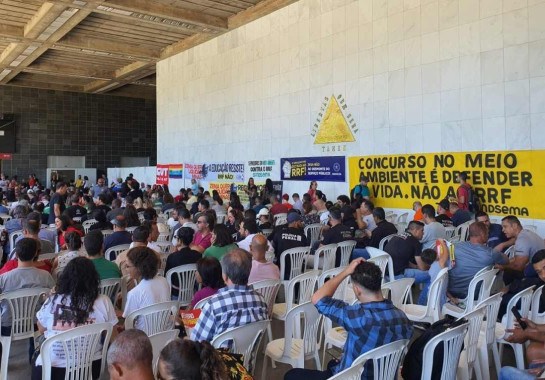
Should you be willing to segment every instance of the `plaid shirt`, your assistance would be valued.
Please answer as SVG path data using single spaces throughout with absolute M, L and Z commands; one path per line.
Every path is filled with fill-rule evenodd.
M 350 305 L 342 301 L 328 297 L 323 297 L 316 305 L 319 312 L 344 328 L 348 332 L 343 354 L 340 364 L 332 368 L 334 374 L 350 367 L 355 359 L 364 353 L 381 346 L 398 340 L 411 338 L 413 330 L 411 323 L 403 312 L 395 307 L 389 300 Z M 361 379 L 373 379 L 372 361 L 368 361 L 363 372 Z
M 248 286 L 238 285 L 221 288 L 217 294 L 204 305 L 200 316 L 195 327 L 192 332 L 191 339 L 195 341 L 207 341 L 211 342 L 215 336 L 231 328 L 242 326 L 249 323 L 268 319 L 267 306 L 261 295 Z

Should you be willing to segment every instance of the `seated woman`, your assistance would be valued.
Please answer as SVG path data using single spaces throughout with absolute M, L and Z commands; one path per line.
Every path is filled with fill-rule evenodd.
M 233 249 L 237 247 L 235 243 L 234 245 L 233 239 L 226 226 L 222 224 L 218 224 L 214 226 L 212 233 L 211 241 L 212 245 L 205 250 L 203 254 L 204 257 L 213 257 L 219 260 L 228 252 Z
M 114 327 L 118 322 L 113 305 L 107 296 L 99 294 L 99 276 L 93 264 L 88 258 L 78 257 L 69 262 L 60 275 L 54 292 L 50 295 L 37 314 L 37 322 L 39 330 L 48 338 L 78 326 L 95 323 L 111 323 Z M 55 344 L 51 353 L 52 365 L 52 380 L 61 380 L 65 378 L 65 369 L 66 363 L 61 343 Z M 94 357 L 92 375 L 93 379 L 99 379 L 101 364 L 101 356 L 98 350 Z M 40 354 L 36 361 L 36 365 L 32 369 L 32 380 L 42 380 L 42 359 Z M 118 331 L 114 328 L 112 334 L 112 341 Z
M 203 299 L 216 294 L 219 289 L 225 286 L 222 276 L 222 270 L 220 262 L 215 257 L 202 257 L 197 262 L 197 266 L 196 281 L 202 286 L 200 290 L 196 292 L 191 302 L 190 308 L 193 309 L 196 304 Z
M 54 278 L 58 278 L 59 274 L 63 271 L 70 261 L 78 257 L 83 256 L 80 250 L 82 246 L 82 242 L 81 238 L 79 234 L 75 232 L 70 232 L 65 235 L 66 243 L 65 245 L 67 249 L 63 252 L 59 253 L 59 255 L 54 259 L 52 269 L 52 274 Z
M 157 303 L 170 301 L 170 290 L 167 280 L 163 277 L 157 275 L 160 263 L 156 253 L 151 248 L 138 246 L 130 249 L 127 255 L 127 259 L 125 263 L 125 268 L 131 279 L 136 280 L 139 284 L 127 293 L 127 299 L 123 316 L 125 318 L 134 311 Z M 137 319 L 134 327 L 141 330 L 145 327 L 143 322 Z
M 176 252 L 171 253 L 168 257 L 165 267 L 165 275 L 171 269 L 181 265 L 194 264 L 203 256 L 198 252 L 189 248 L 194 236 L 194 230 L 189 227 L 180 227 L 177 232 L 177 241 Z M 178 291 L 178 280 L 175 275 L 172 279 L 172 293 L 175 301 Z
M 158 363 L 158 379 L 183 380 L 199 380 L 203 379 L 212 380 L 240 380 L 252 378 L 241 364 L 231 355 L 215 349 L 210 343 L 205 341 L 197 342 L 185 339 L 176 339 L 167 344 L 161 351 Z
M 64 214 L 59 217 L 55 217 L 55 226 L 57 230 L 59 245 L 60 249 L 63 250 L 67 249 L 66 242 L 66 234 L 73 232 L 77 233 L 81 237 L 83 237 L 84 233 L 83 231 L 74 226 L 72 221 L 68 215 Z

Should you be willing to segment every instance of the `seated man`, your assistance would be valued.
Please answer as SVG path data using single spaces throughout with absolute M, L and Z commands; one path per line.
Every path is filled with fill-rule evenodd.
M 98 230 L 91 230 L 84 238 L 84 245 L 88 256 L 98 273 L 101 281 L 104 279 L 121 278 L 121 272 L 116 263 L 105 259 L 103 253 L 104 253 L 102 248 L 104 239 L 102 232 Z
M 52 288 L 56 285 L 52 277 L 47 271 L 36 268 L 34 259 L 38 254 L 39 241 L 31 238 L 24 238 L 15 244 L 15 251 L 18 262 L 17 267 L 4 274 L 0 275 L 0 292 L 4 293 L 27 288 L 40 288 L 38 287 Z M 5 301 L 0 304 L 1 324 L 1 336 L 7 336 L 11 335 L 11 324 L 12 320 L 8 305 Z M 31 348 L 30 357 L 33 351 L 33 340 L 31 340 Z M 1 353 L 1 345 L 0 347 L 0 355 Z
M 487 226 L 488 230 L 488 241 L 487 243 L 488 247 L 493 248 L 494 250 L 502 252 L 514 244 L 516 239 L 513 237 L 509 239 L 506 236 L 503 232 L 502 224 L 491 223 L 489 217 L 487 213 L 483 211 L 478 211 L 475 216 L 475 220 L 483 223 Z
M 250 249 L 252 256 L 252 266 L 248 282 L 250 284 L 259 281 L 272 279 L 276 280 L 280 279 L 280 272 L 278 266 L 271 261 L 266 261 L 266 254 L 268 247 L 268 242 L 266 237 L 262 234 L 258 234 L 253 237 Z
M 326 245 L 339 243 L 344 241 L 353 239 L 353 231 L 350 227 L 343 224 L 342 221 L 343 217 L 342 213 L 340 209 L 336 207 L 332 207 L 330 210 L 330 228 L 323 231 L 322 239 L 319 245 L 319 247 Z M 340 249 L 338 249 L 336 256 L 335 265 L 338 266 L 340 265 L 341 255 Z
M 531 261 L 533 256 L 536 252 L 545 248 L 545 242 L 539 235 L 529 230 L 524 229 L 516 216 L 507 216 L 502 219 L 502 225 L 503 231 L 508 239 L 515 239 L 514 247 L 515 253 L 515 258 L 506 265 L 498 266 L 498 268 L 504 270 L 504 282 L 508 285 L 516 279 L 521 279 L 524 277 L 537 277 L 537 275 L 531 266 L 526 265 Z
M 395 279 L 407 277 L 415 278 L 415 283 L 424 283 L 429 280 L 429 276 L 427 272 L 428 266 L 424 263 L 420 257 L 422 250 L 421 240 L 424 232 L 424 224 L 418 221 L 410 221 L 406 232 L 399 234 L 391 238 L 384 249 L 392 257 Z
M 431 249 L 435 248 L 436 240 L 446 240 L 446 232 L 445 228 L 443 224 L 436 221 L 435 216 L 435 210 L 433 206 L 429 204 L 427 204 L 422 207 L 423 220 L 425 224 L 423 236 L 421 240 L 422 245 L 422 249 Z
M 530 342 L 526 349 L 526 357 L 528 362 L 536 360 L 542 361 L 545 360 L 545 325 L 538 325 L 527 319 L 522 318 L 529 326 L 525 329 L 521 329 L 518 325 L 513 329 L 507 329 L 506 332 L 512 334 L 507 336 L 506 340 L 513 343 L 522 343 Z M 545 250 L 539 250 L 532 258 L 532 262 L 533 268 L 538 275 L 542 283 L 545 281 Z M 518 377 L 521 379 L 526 379 L 526 377 Z
M 449 203 L 449 209 L 452 215 L 451 219 L 454 227 L 456 227 L 462 224 L 471 220 L 472 218 L 471 213 L 467 210 L 461 209 L 459 208 L 459 204 L 455 199 Z
M 119 245 L 130 244 L 132 241 L 132 237 L 130 233 L 126 231 L 127 223 L 126 219 L 123 215 L 121 215 L 110 221 L 113 226 L 113 233 L 104 239 L 104 251 L 106 251 L 110 248 Z
M 326 371 L 303 369 L 292 369 L 285 374 L 284 380 L 319 379 L 326 379 L 350 367 L 355 359 L 361 355 L 377 347 L 402 339 L 410 339 L 413 331 L 411 323 L 403 312 L 398 309 L 388 300 L 384 299 L 381 290 L 382 275 L 380 269 L 374 263 L 366 262 L 361 258 L 355 260 L 342 272 L 328 281 L 312 295 L 312 301 L 320 313 L 347 330 L 348 335 L 340 362 L 333 360 L 329 363 Z M 350 305 L 343 301 L 332 298 L 338 287 L 350 275 L 353 289 L 359 303 Z M 373 379 L 372 361 L 367 361 L 361 379 Z
M 109 347 L 107 355 L 107 362 L 109 375 L 111 380 L 154 380 L 152 364 L 153 358 L 153 350 L 150 340 L 143 331 L 136 329 L 129 329 L 119 334 Z
M 307 238 L 305 235 L 301 216 L 295 211 L 293 211 L 287 214 L 287 225 L 279 226 L 275 231 L 272 237 L 272 241 L 275 253 L 275 263 L 279 266 L 281 265 L 280 258 L 283 252 L 289 249 L 308 246 Z M 291 261 L 286 257 L 286 268 L 284 268 L 284 280 L 288 280 L 291 269 Z
M 365 230 L 367 236 L 360 242 L 358 242 L 358 247 L 364 246 L 365 247 L 371 247 L 378 248 L 382 239 L 393 234 L 397 234 L 397 229 L 394 224 L 386 220 L 385 212 L 382 207 L 376 207 L 373 211 L 373 217 L 377 226 L 373 231 Z M 362 257 L 368 259 L 370 257 L 365 248 L 355 248 L 352 254 L 352 258 Z
M 449 213 L 450 205 L 448 201 L 449 200 L 444 199 L 437 203 L 437 212 L 436 221 L 442 224 L 446 227 L 451 227 L 453 226 L 453 222 L 449 216 L 448 213 Z
M 252 259 L 249 253 L 239 248 L 235 248 L 223 256 L 221 263 L 224 281 L 226 285 L 203 306 L 201 314 L 191 335 L 191 339 L 195 341 L 212 341 L 214 337 L 228 329 L 245 325 L 249 323 L 268 319 L 268 309 L 263 297 L 248 286 L 248 280 L 252 265 Z
M 475 222 L 469 226 L 469 241 L 463 241 L 454 244 L 454 251 L 455 263 L 449 271 L 448 293 L 451 302 L 457 304 L 459 299 L 464 299 L 467 295 L 469 285 L 471 281 L 479 271 L 488 266 L 498 264 L 502 265 L 508 263 L 508 257 L 502 253 L 494 251 L 486 245 L 488 238 L 488 228 L 481 222 Z

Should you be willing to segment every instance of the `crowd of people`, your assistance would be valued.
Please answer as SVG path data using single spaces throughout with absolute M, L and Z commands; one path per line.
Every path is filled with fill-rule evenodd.
M 470 213 L 470 191 L 466 175 L 460 175 L 460 187 L 456 198 L 445 199 L 434 205 L 414 202 L 414 217 L 403 230 L 387 219 L 385 209 L 375 206 L 364 175 L 349 194 L 329 200 L 314 180 L 305 193 L 288 195 L 275 192 L 269 179 L 260 193 L 252 178 L 245 188 L 249 203 L 243 204 L 235 191 L 227 202 L 215 190 L 210 193 L 193 181 L 190 188 L 181 189 L 175 197 L 166 186 L 148 186 L 130 176 L 107 187 L 106 178 L 100 177 L 94 185 L 79 177 L 71 186 L 58 180 L 52 189 L 43 189 L 32 175 L 27 182 L 18 183 L 15 176 L 10 182 L 2 173 L 0 177 L 3 258 L 0 273 L 0 291 L 4 293 L 23 288 L 42 287 L 53 289 L 37 314 L 37 327 L 47 338 L 71 328 L 89 323 L 107 322 L 116 327 L 108 357 L 108 367 L 112 378 L 126 378 L 138 368 L 142 379 L 150 378 L 149 339 L 136 331 L 128 330 L 115 337 L 122 330 L 119 321 L 138 309 L 161 302 L 177 299 L 180 285 L 175 278 L 170 285 L 162 274 L 181 265 L 196 264 L 198 288 L 188 308 L 209 297 L 188 340 L 176 340 L 163 349 L 158 367 L 161 378 L 201 378 L 207 372 L 206 378 L 225 379 L 228 360 L 210 345 L 214 337 L 228 329 L 269 318 L 267 303 L 251 284 L 263 280 L 289 280 L 289 262 L 280 263 L 281 254 L 291 248 L 311 246 L 311 256 L 321 247 L 350 240 L 356 241 L 349 266 L 339 275 L 317 290 L 312 300 L 319 312 L 347 329 L 348 336 L 341 361 L 331 361 L 326 370 L 293 369 L 286 374 L 286 380 L 306 375 L 309 379 L 325 379 L 349 367 L 358 356 L 371 349 L 396 340 L 412 338 L 413 328 L 405 314 L 381 295 L 383 273 L 369 259 L 368 247 L 379 248 L 384 238 L 390 237 L 383 249 L 392 257 L 394 279 L 410 277 L 423 286 L 417 302 L 426 305 L 428 288 L 442 268 L 449 268 L 448 283 L 441 301 L 458 305 L 467 295 L 469 284 L 480 269 L 493 265 L 502 270 L 505 286 L 500 317 L 510 298 L 524 287 L 544 285 L 545 243 L 539 235 L 524 228 L 515 216 L 505 216 L 500 224 L 492 223 L 485 212 Z M 100 280 L 126 276 L 134 286 L 129 290 L 124 308 L 98 292 Z M 448 229 L 471 221 L 467 240 L 462 239 L 449 250 L 442 249 Z M 360 302 L 352 306 L 332 296 L 345 277 L 351 277 L 355 295 Z M 53 378 L 64 378 L 65 361 L 62 355 L 53 358 Z M 8 308 L 2 306 L 2 335 L 10 335 L 11 327 Z M 522 334 L 516 329 L 512 341 L 542 341 L 538 334 Z M 320 225 L 320 239 L 313 243 L 303 228 L 310 225 Z M 42 362 L 39 356 L 33 363 L 32 379 L 41 378 Z M 123 253 L 105 257 L 107 250 L 120 245 L 130 246 Z M 532 358 L 545 358 L 545 349 L 532 346 Z M 515 259 L 509 260 L 504 252 L 513 245 Z M 159 247 L 158 239 L 171 244 L 167 251 Z M 10 243 L 9 235 L 22 230 L 22 235 Z M 363 378 L 372 378 L 372 368 L 367 368 Z M 137 320 L 134 328 L 143 330 L 142 321 Z M 96 373 L 102 364 L 97 360 L 93 368 Z M 136 353 L 128 358 L 128 349 Z M 341 261 L 337 252 L 336 266 Z

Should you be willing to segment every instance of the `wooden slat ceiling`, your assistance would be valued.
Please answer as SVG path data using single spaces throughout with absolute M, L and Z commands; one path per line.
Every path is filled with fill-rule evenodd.
M 147 98 L 155 98 L 155 66 L 158 61 L 188 49 L 297 1 L 292 0 L 31 0 L 0 0 L 0 85 L 8 85 Z

